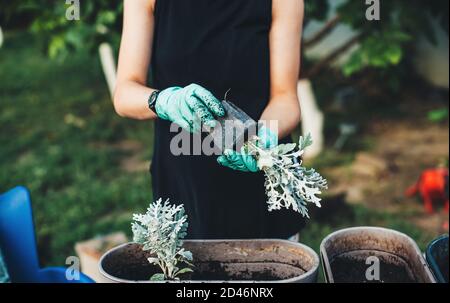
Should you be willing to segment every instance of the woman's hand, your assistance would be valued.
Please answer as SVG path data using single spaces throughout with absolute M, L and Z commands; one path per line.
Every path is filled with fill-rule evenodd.
M 247 147 L 242 147 L 240 153 L 232 150 L 225 150 L 223 155 L 217 159 L 218 163 L 226 167 L 236 170 L 246 172 L 256 172 L 260 170 L 257 161 L 246 148 Z M 258 131 L 258 137 L 259 139 L 257 143 L 259 147 L 266 149 L 270 149 L 276 147 L 278 144 L 278 136 L 268 128 L 263 125 Z
M 255 172 L 259 171 L 256 159 L 246 151 L 245 147 L 242 147 L 240 153 L 233 150 L 225 150 L 223 155 L 218 158 L 217 160 L 220 165 L 230 168 L 234 170 L 246 172 Z
M 214 117 L 221 117 L 225 115 L 225 111 L 220 101 L 210 92 L 204 88 L 196 84 L 192 84 L 183 88 L 179 87 L 172 87 L 161 91 L 157 99 L 155 108 L 157 114 L 160 118 L 174 122 L 186 130 L 192 132 L 198 132 L 200 129 L 200 122 L 210 127 L 214 127 L 216 122 Z

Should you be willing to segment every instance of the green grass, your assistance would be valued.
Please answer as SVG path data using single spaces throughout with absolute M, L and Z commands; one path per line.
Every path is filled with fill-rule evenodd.
M 73 255 L 73 243 L 101 234 L 117 230 L 129 231 L 130 217 L 120 214 L 144 210 L 151 197 L 150 175 L 143 173 L 127 173 L 119 168 L 119 160 L 126 155 L 113 145 L 125 139 L 141 141 L 145 148 L 142 158 L 150 159 L 153 123 L 132 121 L 119 118 L 114 112 L 97 57 L 89 54 L 80 54 L 63 63 L 49 60 L 33 43 L 31 36 L 21 35 L 5 42 L 4 48 L 0 50 L 0 100 L 1 104 L 0 119 L 1 130 L 0 141 L 0 192 L 20 184 L 27 186 L 32 194 L 36 228 L 41 258 L 44 264 L 63 264 L 67 256 Z
M 144 210 L 151 199 L 150 173 L 128 173 L 119 168 L 120 160 L 127 155 L 114 144 L 126 140 L 137 140 L 146 148 L 142 153 L 143 160 L 151 157 L 153 123 L 125 120 L 115 115 L 96 54 L 79 54 L 65 62 L 50 61 L 40 50 L 29 35 L 19 35 L 7 40 L 0 52 L 0 126 L 0 193 L 20 184 L 28 187 L 32 194 L 36 228 L 41 259 L 44 265 L 63 265 L 66 257 L 74 254 L 73 247 L 75 243 L 95 236 L 121 230 L 129 234 L 131 213 Z M 423 248 L 432 238 L 405 222 L 403 218 L 372 211 L 362 207 L 352 207 L 343 214 L 332 214 L 326 219 L 309 221 L 306 228 L 301 234 L 302 242 L 313 247 L 317 252 L 321 239 L 338 228 L 360 225 L 377 225 L 395 228 L 414 237 Z M 315 163 L 320 167 L 332 164 L 345 164 L 352 161 L 352 153 L 339 155 L 331 150 Z

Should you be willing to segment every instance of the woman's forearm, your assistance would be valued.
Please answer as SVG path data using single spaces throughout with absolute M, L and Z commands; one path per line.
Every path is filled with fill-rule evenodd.
M 155 113 L 149 109 L 148 104 L 148 100 L 151 94 L 154 90 L 138 83 L 139 82 L 127 81 L 123 81 L 117 84 L 116 89 L 114 96 L 114 106 L 116 111 L 120 116 L 134 119 L 143 120 L 154 119 L 157 117 Z
M 154 17 L 153 13 L 155 0 L 124 0 L 124 15 L 122 35 L 118 64 L 117 81 L 114 97 L 114 106 L 117 113 L 121 116 L 130 118 L 143 120 L 148 119 L 153 119 L 157 116 L 148 107 L 148 99 L 154 90 L 150 88 L 146 87 L 148 69 L 150 62 L 153 39 L 154 25 Z
M 283 138 L 290 134 L 297 126 L 300 121 L 301 116 L 297 90 L 298 77 L 300 69 L 301 38 L 303 18 L 304 4 L 303 0 L 292 1 L 278 0 L 272 0 L 272 23 L 269 37 L 270 45 L 270 76 L 271 84 L 270 88 L 271 94 L 270 101 L 262 115 L 261 120 L 267 121 L 269 127 L 274 131 L 278 131 L 279 138 Z M 270 125 L 270 121 L 275 121 L 278 126 L 278 130 L 274 127 Z
M 298 125 L 301 119 L 301 112 L 297 95 L 286 95 L 282 96 L 273 97 L 269 104 L 264 111 L 260 119 L 264 124 L 272 130 L 277 131 L 280 139 L 285 137 L 289 135 Z

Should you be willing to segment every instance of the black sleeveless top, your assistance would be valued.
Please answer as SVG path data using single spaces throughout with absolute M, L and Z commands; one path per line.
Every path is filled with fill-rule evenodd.
M 258 120 L 267 104 L 270 95 L 269 42 L 269 32 L 271 24 L 272 0 L 156 0 L 155 15 L 155 30 L 150 75 L 152 87 L 163 89 L 173 86 L 184 86 L 194 83 L 201 85 L 212 92 L 217 98 L 222 99 L 226 91 L 231 88 L 227 98 L 248 113 L 253 119 Z M 172 203 L 184 205 L 189 218 L 188 238 L 199 239 L 270 238 L 286 238 L 298 232 L 303 224 L 303 219 L 292 211 L 280 211 L 269 213 L 267 209 L 263 173 L 250 173 L 238 172 L 221 166 L 216 162 L 217 156 L 174 156 L 170 150 L 170 141 L 176 134 L 169 131 L 170 123 L 159 118 L 155 125 L 155 135 L 154 154 L 151 168 L 154 199 L 170 198 Z

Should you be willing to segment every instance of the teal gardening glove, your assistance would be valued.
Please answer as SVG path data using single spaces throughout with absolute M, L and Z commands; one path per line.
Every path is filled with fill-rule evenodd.
M 200 123 L 197 123 L 199 118 L 201 122 L 207 126 L 214 127 L 216 122 L 214 116 L 221 117 L 225 115 L 225 111 L 220 101 L 210 92 L 204 88 L 196 84 L 192 84 L 183 88 L 179 87 L 174 87 L 168 88 L 160 92 L 155 105 L 156 113 L 161 119 L 168 120 L 177 124 L 189 132 L 198 132 L 200 129 Z
M 238 171 L 249 172 L 256 172 L 260 170 L 257 162 L 255 158 L 247 151 L 245 147 L 242 147 L 240 153 L 232 150 L 225 150 L 223 155 L 217 159 L 218 163 L 224 166 Z M 266 149 L 275 148 L 278 144 L 278 136 L 271 131 L 270 129 L 263 126 L 259 129 L 258 134 L 259 140 L 257 144 L 261 147 Z

